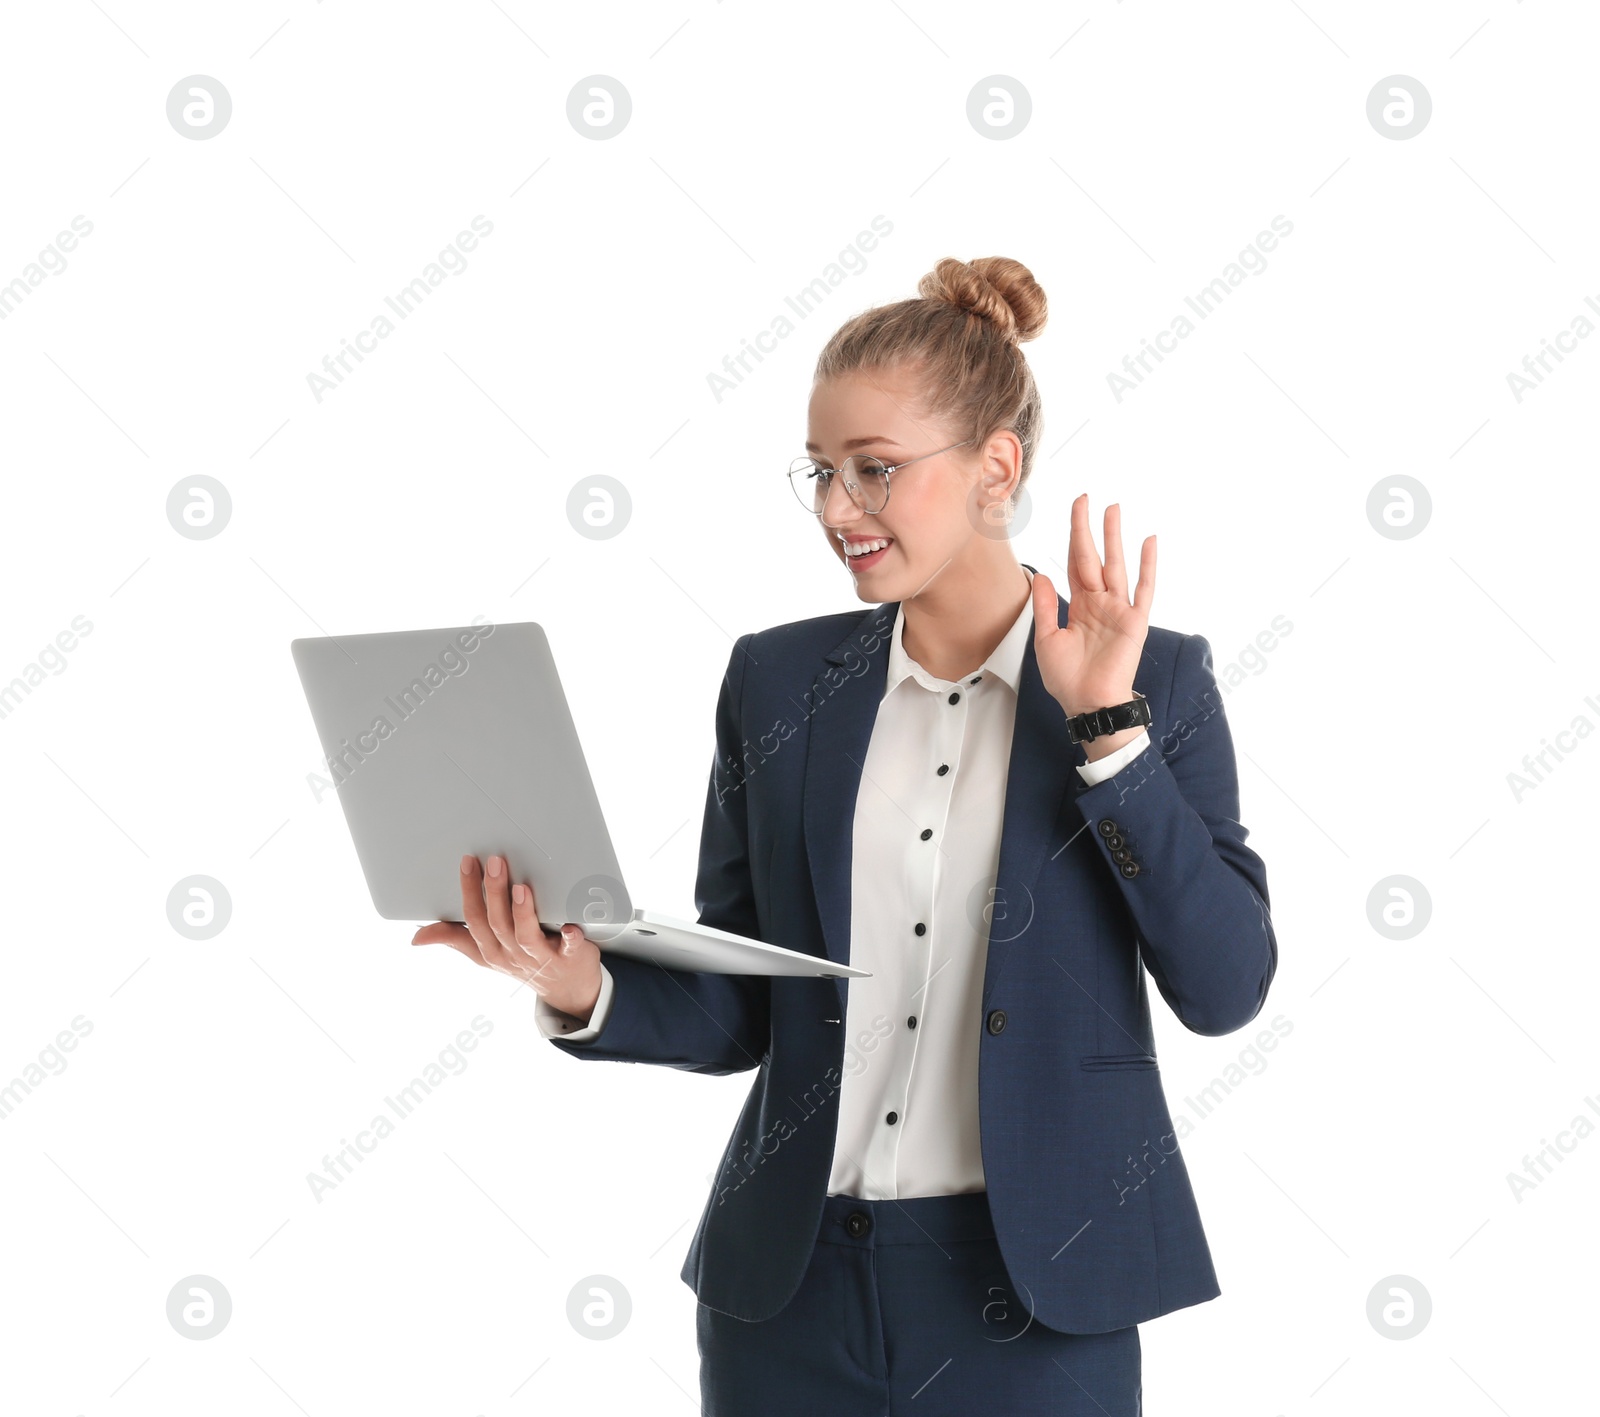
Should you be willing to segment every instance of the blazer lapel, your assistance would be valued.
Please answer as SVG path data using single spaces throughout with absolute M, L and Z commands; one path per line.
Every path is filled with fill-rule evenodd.
M 827 958 L 839 964 L 849 964 L 854 811 L 865 759 L 886 682 L 890 640 L 899 603 L 886 603 L 867 613 L 825 659 L 825 666 L 815 677 L 805 711 L 811 719 L 804 782 L 803 831 Z M 1011 947 L 1032 925 L 1032 889 L 1055 837 L 1066 795 L 1082 780 L 1074 769 L 1087 761 L 1083 746 L 1070 743 L 1061 707 L 1042 684 L 1031 634 L 1023 654 L 1008 775 L 986 971 L 984 1003 Z M 1066 623 L 1069 603 L 1058 595 L 1058 624 Z M 841 1011 L 845 1005 L 845 980 L 835 980 Z
M 1059 851 L 1058 830 L 1067 801 L 1086 785 L 1075 769 L 1088 761 L 1083 745 L 1070 742 L 1064 710 L 1043 684 L 1031 634 L 1024 649 L 1017 698 L 1015 725 L 1009 761 L 1000 851 L 992 900 L 983 1003 L 987 1013 L 992 989 L 1015 942 L 1027 938 L 1034 924 L 1033 888 L 1048 853 Z M 1057 595 L 1058 625 L 1067 623 L 1069 602 Z
M 825 667 L 817 673 L 804 711 L 810 718 L 803 798 L 803 831 L 827 958 L 842 965 L 849 962 L 851 876 L 854 809 L 866 754 L 886 682 L 890 637 L 899 603 L 887 603 L 868 613 L 825 658 Z M 845 1016 L 845 980 L 836 979 L 841 1019 Z

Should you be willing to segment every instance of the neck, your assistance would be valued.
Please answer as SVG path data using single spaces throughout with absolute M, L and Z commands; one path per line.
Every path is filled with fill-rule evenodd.
M 953 563 L 919 592 L 901 602 L 904 652 L 935 677 L 953 682 L 967 676 L 983 664 L 1012 627 L 1032 593 L 1031 579 L 1006 542 L 999 544 L 992 564 L 964 570 Z

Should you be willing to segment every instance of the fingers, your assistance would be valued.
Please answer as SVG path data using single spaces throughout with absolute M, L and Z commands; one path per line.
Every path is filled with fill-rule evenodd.
M 1097 554 L 1088 524 L 1088 495 L 1084 492 L 1073 502 L 1068 553 L 1069 587 L 1090 590 L 1102 590 L 1117 594 L 1120 603 L 1129 603 L 1126 562 L 1123 554 L 1119 503 L 1108 504 L 1104 516 L 1104 563 Z M 1147 614 L 1153 600 L 1155 580 L 1155 539 L 1152 535 L 1142 544 L 1139 579 L 1130 602 Z
M 475 856 L 468 855 L 462 858 L 462 906 L 465 925 L 486 964 L 503 969 L 507 963 L 504 951 L 488 917 L 484 896 L 489 891 L 482 865 Z
M 1147 617 L 1152 606 L 1156 579 L 1156 538 L 1153 534 L 1146 538 L 1142 546 L 1139 577 L 1134 596 L 1134 604 L 1140 608 Z
M 535 983 L 557 957 L 560 941 L 546 935 L 537 917 L 535 894 L 530 886 L 519 882 L 511 890 L 515 945 L 525 954 L 527 963 L 533 967 Z
M 1102 567 L 1089 527 L 1088 516 L 1088 494 L 1084 493 L 1073 501 L 1068 552 L 1069 581 L 1074 589 L 1100 591 L 1105 589 Z
M 1117 594 L 1121 603 L 1127 601 L 1127 580 L 1121 540 L 1120 521 L 1120 504 L 1113 503 L 1107 506 L 1104 516 L 1104 544 L 1105 548 L 1104 581 L 1107 590 Z
M 484 882 L 484 893 L 488 923 L 497 941 L 503 948 L 512 949 L 516 943 L 510 896 L 511 883 L 508 863 L 502 855 L 491 855 L 487 862 L 487 872 Z
M 444 943 L 476 963 L 516 977 L 544 997 L 556 998 L 559 991 L 592 1003 L 600 980 L 599 947 L 585 936 L 578 925 L 567 926 L 570 938 L 546 932 L 539 922 L 534 891 L 527 883 L 510 884 L 510 866 L 502 855 L 489 856 L 486 870 L 476 856 L 463 856 L 460 867 L 464 924 L 437 922 L 420 927 L 413 935 L 412 944 Z
M 537 985 L 549 978 L 549 966 L 558 958 L 555 944 L 545 934 L 538 921 L 533 890 L 521 882 L 511 886 L 507 859 L 497 854 L 489 856 L 486 870 L 475 856 L 462 857 L 463 912 L 466 922 L 464 933 L 485 965 Z

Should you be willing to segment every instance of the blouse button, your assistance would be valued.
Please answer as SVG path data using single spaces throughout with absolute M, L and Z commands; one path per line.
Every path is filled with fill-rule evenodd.
M 948 702 L 953 705 L 959 702 L 960 695 L 959 691 L 953 691 L 948 697 Z
M 894 1125 L 898 1120 L 898 1113 L 894 1111 L 890 1111 L 886 1116 L 886 1120 L 889 1125 Z
M 932 836 L 932 829 L 924 829 L 920 835 L 920 839 L 927 840 Z
M 922 922 L 918 922 L 913 929 L 916 935 L 921 936 L 925 935 L 927 929 L 926 924 Z
M 941 764 L 937 770 L 938 775 L 942 776 L 947 774 L 950 770 L 948 764 Z

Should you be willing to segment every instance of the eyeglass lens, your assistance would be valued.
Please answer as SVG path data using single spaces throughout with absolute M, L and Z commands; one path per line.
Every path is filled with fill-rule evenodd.
M 845 459 L 842 465 L 848 492 L 865 511 L 874 512 L 880 510 L 886 501 L 889 477 L 882 462 L 870 456 L 857 454 Z M 808 458 L 800 458 L 792 465 L 789 476 L 800 502 L 815 514 L 820 514 L 826 501 L 834 472 Z

